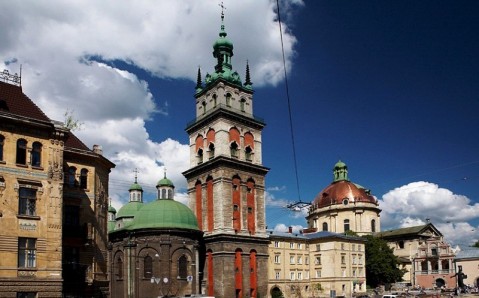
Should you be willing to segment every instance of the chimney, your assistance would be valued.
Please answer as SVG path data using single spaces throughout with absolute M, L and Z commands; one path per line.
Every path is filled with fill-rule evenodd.
M 292 233 L 293 228 L 291 227 L 293 226 L 289 226 L 288 231 L 288 233 Z
M 103 146 L 97 145 L 93 145 L 93 152 L 98 154 L 101 155 L 103 154 L 102 147 Z

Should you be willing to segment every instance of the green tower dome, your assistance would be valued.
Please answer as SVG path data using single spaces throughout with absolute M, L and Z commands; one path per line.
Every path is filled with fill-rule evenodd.
M 146 229 L 149 228 L 168 229 L 173 228 L 182 229 L 199 230 L 197 219 L 191 210 L 185 205 L 179 202 L 172 200 L 165 199 L 163 200 L 157 200 L 144 205 L 136 214 L 132 224 L 127 227 L 128 230 Z
M 175 187 L 172 181 L 166 177 L 166 171 L 165 169 L 164 176 L 161 180 L 159 180 L 156 186 L 159 187 L 165 186 L 173 188 Z
M 109 213 L 113 213 L 116 214 L 117 212 L 115 208 L 111 205 L 109 205 L 108 211 Z
M 134 183 L 130 186 L 129 191 L 135 190 L 142 191 L 143 191 L 142 187 L 135 181 L 135 183 Z

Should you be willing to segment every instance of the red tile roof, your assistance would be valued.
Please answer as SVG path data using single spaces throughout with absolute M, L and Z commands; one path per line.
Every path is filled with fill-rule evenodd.
M 65 143 L 65 147 L 68 147 L 78 149 L 91 151 L 91 149 L 87 147 L 84 143 L 71 132 L 70 133 Z
M 23 93 L 21 87 L 0 81 L 0 112 L 4 112 L 37 120 L 50 122 L 51 121 L 35 103 L 28 97 Z

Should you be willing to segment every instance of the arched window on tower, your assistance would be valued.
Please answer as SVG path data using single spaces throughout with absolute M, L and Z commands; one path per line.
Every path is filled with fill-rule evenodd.
M 203 115 L 206 114 L 206 103 L 204 100 L 202 103 L 203 113 Z
M 323 222 L 322 227 L 322 231 L 328 231 L 328 226 L 327 222 Z
M 68 169 L 68 180 L 67 182 L 69 187 L 74 187 L 76 184 L 76 167 L 72 166 L 71 165 Z
M 199 149 L 197 152 L 197 158 L 198 164 L 204 163 L 203 162 L 203 149 Z
M 254 137 L 252 133 L 248 132 L 247 131 L 244 135 L 245 156 L 245 158 L 247 161 L 251 161 L 253 160 L 254 146 Z
M 182 255 L 178 260 L 178 277 L 181 279 L 186 279 L 187 277 L 187 257 L 184 255 Z
M 144 257 L 144 268 L 143 272 L 144 278 L 151 278 L 154 276 L 153 273 L 153 258 L 148 255 Z
M 118 256 L 117 260 L 116 264 L 117 262 L 117 278 L 119 279 L 123 279 L 123 262 L 121 257 L 119 256 Z
M 17 142 L 16 162 L 16 164 L 26 165 L 27 147 L 27 141 L 23 139 L 19 139 Z
M 372 219 L 371 222 L 371 231 L 372 233 L 376 232 L 376 223 L 375 219 Z
M 239 232 L 241 229 L 241 211 L 240 213 L 241 205 L 241 194 L 240 190 L 241 180 L 239 176 L 235 175 L 232 180 L 232 201 L 233 207 L 233 227 L 236 232 Z
M 85 189 L 87 189 L 88 175 L 88 170 L 84 168 L 80 170 L 80 188 Z
M 250 146 L 247 146 L 245 149 L 245 159 L 248 161 L 252 161 L 252 150 Z
M 229 93 L 227 93 L 226 96 L 226 106 L 229 107 L 231 106 L 231 99 L 232 95 Z
M 240 103 L 240 108 L 242 112 L 245 112 L 245 106 L 246 100 L 243 98 L 241 98 Z
M 217 105 L 217 95 L 215 94 L 214 93 L 212 97 L 213 99 L 213 106 L 216 107 Z
M 195 141 L 195 148 L 197 155 L 197 163 L 200 164 L 203 162 L 203 146 L 204 140 L 202 135 L 198 135 Z
M 234 141 L 230 144 L 230 147 L 231 157 L 236 158 L 240 157 L 239 156 L 238 144 Z
M 214 129 L 210 129 L 207 134 L 207 140 L 209 155 L 209 159 L 210 159 L 214 158 L 215 154 L 215 143 L 214 145 L 215 139 L 215 133 Z
M 350 230 L 350 223 L 349 219 L 345 219 L 344 222 L 344 232 L 346 232 Z
M 42 144 L 39 142 L 35 142 L 32 144 L 31 161 L 31 165 L 34 167 L 41 167 L 41 162 Z

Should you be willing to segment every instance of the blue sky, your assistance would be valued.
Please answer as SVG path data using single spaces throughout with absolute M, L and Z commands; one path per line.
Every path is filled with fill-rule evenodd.
M 297 200 L 310 201 L 332 181 L 332 167 L 340 159 L 348 165 L 350 180 L 370 189 L 380 201 L 382 229 L 425 223 L 428 217 L 452 243 L 464 243 L 479 239 L 479 139 L 476 130 L 479 125 L 479 67 L 478 2 L 467 1 L 280 1 L 300 191 L 296 183 L 288 110 L 275 1 L 230 1 L 226 0 L 225 24 L 228 37 L 234 44 L 233 67 L 244 77 L 246 59 L 250 65 L 254 90 L 254 113 L 268 123 L 263 132 L 263 164 L 271 168 L 266 180 L 268 192 L 267 221 L 269 228 L 306 226 L 303 213 L 290 211 L 283 206 Z M 23 89 L 52 119 L 62 120 L 67 109 L 84 124 L 77 133 L 88 146 L 101 144 L 107 157 L 117 164 L 111 175 L 110 194 L 116 207 L 127 201 L 127 190 L 134 177 L 133 168 L 139 168 L 139 181 L 149 192 L 163 175 L 164 165 L 177 187 L 177 199 L 186 202 L 186 183 L 180 173 L 188 168 L 186 123 L 194 118 L 194 90 L 197 67 L 201 66 L 203 75 L 213 70 L 212 45 L 218 35 L 220 20 L 219 1 L 140 1 L 118 4 L 114 1 L 60 1 L 55 5 L 26 1 L 0 4 L 0 18 L 5 29 L 0 34 L 0 66 L 16 73 L 22 63 Z

